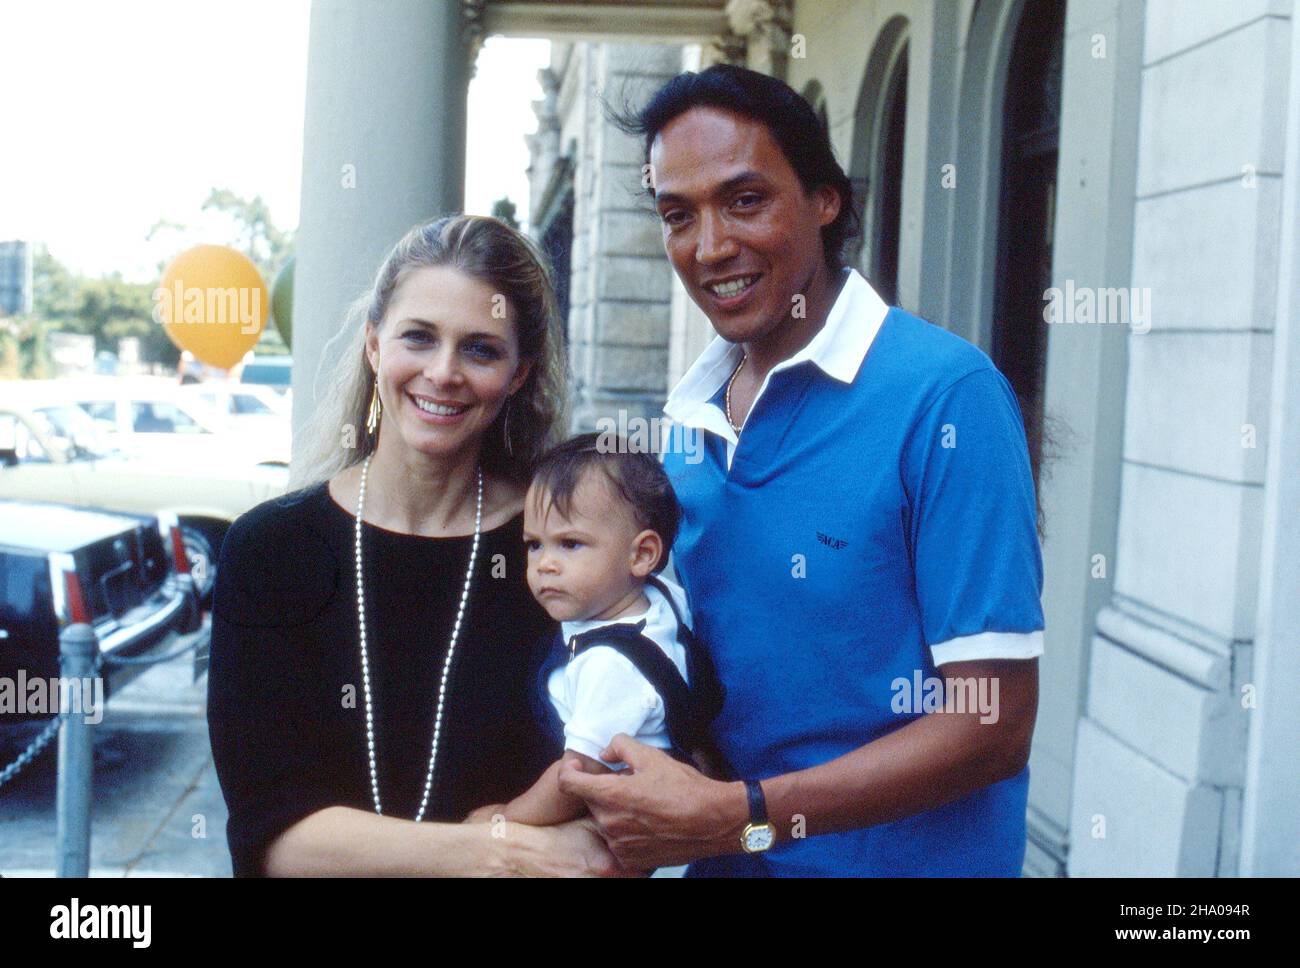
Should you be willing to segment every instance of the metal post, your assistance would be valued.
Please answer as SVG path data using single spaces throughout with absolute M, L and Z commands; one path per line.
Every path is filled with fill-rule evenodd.
M 87 721 L 89 710 L 82 709 L 79 715 L 64 715 L 59 734 L 56 808 L 57 816 L 57 877 L 87 877 L 89 872 L 90 830 L 94 735 L 91 723 Z M 70 624 L 60 635 L 60 672 L 65 682 L 72 682 L 79 694 L 83 680 L 94 676 L 98 643 L 93 630 L 88 624 Z

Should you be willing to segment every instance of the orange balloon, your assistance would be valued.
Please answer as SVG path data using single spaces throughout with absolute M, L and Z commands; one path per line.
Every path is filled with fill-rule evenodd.
M 190 352 L 200 361 L 222 369 L 231 369 L 256 344 L 269 316 L 269 292 L 257 268 L 244 254 L 224 246 L 198 245 L 178 255 L 165 269 L 160 285 L 154 292 L 154 317 L 177 347 Z

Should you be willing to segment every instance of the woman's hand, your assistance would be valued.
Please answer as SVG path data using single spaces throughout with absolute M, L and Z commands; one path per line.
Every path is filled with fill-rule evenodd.
M 504 869 L 500 871 L 501 876 L 567 877 L 634 877 L 645 876 L 644 872 L 622 868 L 606 845 L 595 822 L 588 816 L 570 822 L 548 827 L 537 827 L 507 822 L 493 823 L 491 835 L 502 840 Z
M 464 818 L 463 823 L 478 823 L 491 822 L 496 815 L 503 814 L 507 804 L 501 803 L 490 804 L 474 809 Z

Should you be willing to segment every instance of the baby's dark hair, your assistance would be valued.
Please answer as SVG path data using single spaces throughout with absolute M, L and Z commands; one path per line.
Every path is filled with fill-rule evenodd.
M 566 440 L 545 453 L 536 466 L 532 482 L 539 492 L 544 492 L 558 511 L 568 518 L 573 495 L 587 469 L 598 468 L 617 493 L 630 505 L 637 525 L 657 532 L 663 544 L 663 552 L 651 572 L 658 573 L 666 564 L 678 531 L 680 510 L 670 479 L 652 454 L 634 451 L 625 438 L 611 433 L 584 433 Z

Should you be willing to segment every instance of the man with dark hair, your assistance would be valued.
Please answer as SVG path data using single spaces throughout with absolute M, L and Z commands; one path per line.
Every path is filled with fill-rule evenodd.
M 672 561 L 727 694 L 713 734 L 742 780 L 717 782 L 623 736 L 612 742 L 606 756 L 632 765 L 632 776 L 593 776 L 565 770 L 560 785 L 587 802 L 616 856 L 637 869 L 693 861 L 689 875 L 1019 875 L 1024 855 L 1029 751 L 1037 705 L 1037 656 L 1042 654 L 1041 566 L 1029 456 L 1015 395 L 986 355 L 962 339 L 884 302 L 856 270 L 841 265 L 840 249 L 851 227 L 852 191 L 810 106 L 780 80 L 722 64 L 670 80 L 642 111 L 623 117 L 625 130 L 644 136 L 652 192 L 672 267 L 719 334 L 670 393 L 664 413 L 705 435 L 703 462 L 667 450 L 663 461 L 684 510 Z

